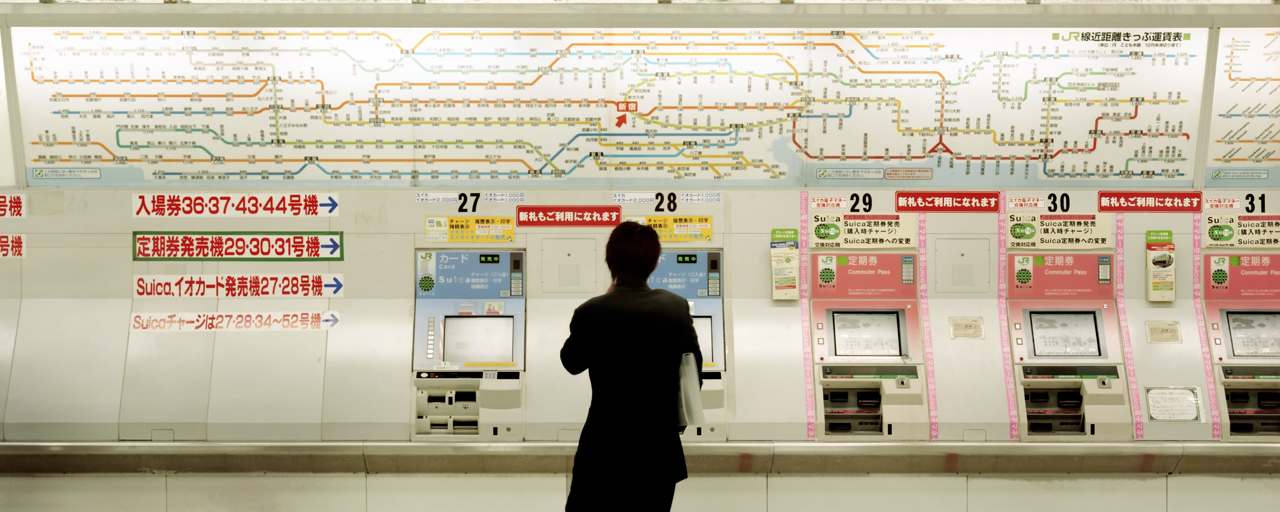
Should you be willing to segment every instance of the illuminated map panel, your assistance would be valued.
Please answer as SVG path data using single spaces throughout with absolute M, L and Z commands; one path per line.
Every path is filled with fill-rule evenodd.
M 32 186 L 247 185 L 312 184 L 378 186 L 535 186 L 656 185 L 678 179 L 691 186 L 769 185 L 1034 187 L 1055 186 L 1191 186 L 1202 80 L 1206 58 L 1207 29 L 1108 31 L 1045 29 L 944 29 L 902 30 L 820 29 L 627 30 L 605 29 L 315 29 L 13 28 L 28 180 Z
M 1255 28 L 1223 28 L 1220 32 L 1211 121 L 1209 132 L 1206 187 L 1280 187 L 1280 155 L 1276 152 L 1280 144 L 1280 91 L 1280 30 Z

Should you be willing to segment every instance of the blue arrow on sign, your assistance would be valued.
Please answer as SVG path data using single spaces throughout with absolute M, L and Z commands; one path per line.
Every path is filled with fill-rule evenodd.
M 326 288 L 333 288 L 332 292 L 336 295 L 342 289 L 343 285 L 335 276 L 332 280 L 333 280 L 333 284 L 324 284 L 323 286 Z
M 330 196 L 327 203 L 321 203 L 317 206 L 324 207 L 329 207 L 328 213 L 332 213 L 339 206 L 336 200 Z
M 339 320 L 335 313 L 331 313 L 329 318 L 321 321 L 324 323 L 331 323 L 330 328 L 336 327 L 339 321 Z
M 334 238 L 329 238 L 329 244 L 321 245 L 321 248 L 330 249 L 330 255 L 335 254 L 340 247 L 338 243 L 336 242 Z

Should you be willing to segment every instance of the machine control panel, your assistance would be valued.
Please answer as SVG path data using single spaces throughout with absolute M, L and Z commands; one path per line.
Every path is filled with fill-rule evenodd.
M 495 252 L 487 251 L 441 251 L 419 250 L 416 254 L 415 356 L 414 369 L 418 371 L 448 371 L 523 370 L 524 323 L 524 289 L 523 285 L 524 253 L 516 251 Z
M 647 283 L 650 288 L 667 290 L 684 298 L 689 302 L 702 354 L 704 372 L 717 372 L 725 370 L 724 341 L 724 321 L 722 291 L 722 253 L 718 251 L 663 251 L 660 255 L 658 264 Z

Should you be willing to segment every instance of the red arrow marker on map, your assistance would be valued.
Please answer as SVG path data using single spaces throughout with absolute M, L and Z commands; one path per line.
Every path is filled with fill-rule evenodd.
M 615 126 L 621 128 L 626 122 L 627 117 L 626 114 L 624 114 L 619 116 L 618 115 Z

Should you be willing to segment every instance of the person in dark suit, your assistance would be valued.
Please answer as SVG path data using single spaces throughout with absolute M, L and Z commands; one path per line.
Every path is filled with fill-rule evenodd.
M 700 369 L 702 360 L 688 302 L 675 293 L 650 289 L 645 282 L 656 267 L 661 249 L 657 233 L 650 227 L 626 221 L 615 228 L 606 246 L 606 261 L 614 280 L 607 293 L 590 299 L 576 309 L 570 325 L 571 332 L 560 353 L 563 367 L 574 376 L 591 368 L 592 401 L 574 461 L 572 483 L 566 507 L 566 512 L 620 510 L 649 511 L 670 511 L 676 483 L 688 478 L 678 424 L 679 369 L 683 353 L 693 353 Z

